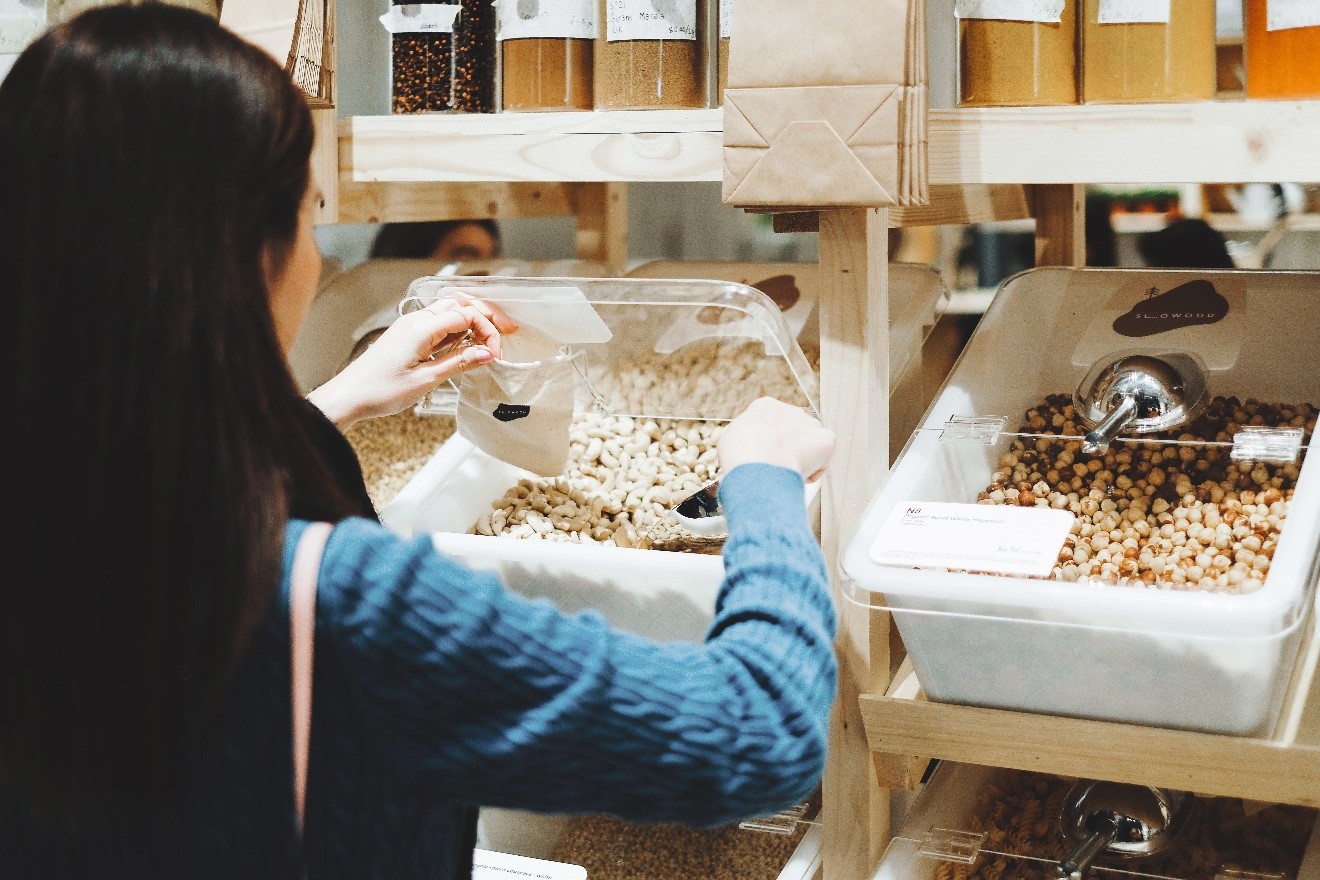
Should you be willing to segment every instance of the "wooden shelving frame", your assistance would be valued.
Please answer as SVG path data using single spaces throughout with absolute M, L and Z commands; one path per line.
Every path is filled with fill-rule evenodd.
M 821 392 L 823 420 L 839 434 L 839 449 L 822 491 L 822 544 L 833 560 L 888 471 L 890 442 L 887 392 L 889 386 L 887 234 L 890 227 L 1034 217 L 1038 266 L 1083 264 L 1083 197 L 1087 183 L 1169 183 L 1320 182 L 1320 101 L 1270 102 L 1227 101 L 1201 104 L 935 110 L 928 120 L 932 205 L 904 211 L 802 208 L 804 227 L 819 231 L 821 274 Z M 824 785 L 822 870 L 825 880 L 868 880 L 890 836 L 890 790 L 915 784 L 928 758 L 1171 786 L 1211 794 L 1320 806 L 1320 637 L 1312 635 L 1301 654 L 1280 728 L 1271 739 L 1249 739 L 931 703 L 923 698 L 903 664 L 903 647 L 885 612 L 854 607 L 839 597 L 841 690 L 832 718 L 831 755 Z M 622 263 L 627 254 L 624 186 L 636 181 L 717 181 L 722 174 L 720 110 L 468 116 L 321 118 L 321 179 L 333 181 L 322 221 L 347 223 L 487 216 L 578 216 L 580 255 Z

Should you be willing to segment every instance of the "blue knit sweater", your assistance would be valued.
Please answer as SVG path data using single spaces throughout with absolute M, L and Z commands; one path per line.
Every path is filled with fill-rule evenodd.
M 681 822 L 706 828 L 784 808 L 809 795 L 823 772 L 828 708 L 835 694 L 834 617 L 822 555 L 804 515 L 801 478 L 787 469 L 746 464 L 725 476 L 720 491 L 731 529 L 724 551 L 726 575 L 705 644 L 658 643 L 610 628 L 595 611 L 566 616 L 544 600 L 527 600 L 505 589 L 492 574 L 473 572 L 436 553 L 426 536 L 403 541 L 375 522 L 355 518 L 339 524 L 329 538 L 319 577 L 307 831 L 307 863 L 312 878 L 450 878 L 465 859 L 458 846 L 462 809 L 483 805 L 562 813 L 606 813 L 637 821 Z M 12 809 L 0 810 L 0 878 L 293 878 L 298 858 L 293 810 L 289 691 L 288 570 L 305 521 L 289 523 L 282 600 L 275 604 L 236 684 L 227 728 L 212 752 L 199 756 L 191 804 L 149 820 L 113 821 L 71 840 L 42 836 Z

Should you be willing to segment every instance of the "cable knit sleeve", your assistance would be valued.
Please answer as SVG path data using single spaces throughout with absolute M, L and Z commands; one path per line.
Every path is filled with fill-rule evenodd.
M 328 657 L 345 692 L 316 699 L 347 699 L 398 785 L 425 787 L 466 803 L 565 813 L 609 813 L 636 821 L 671 821 L 707 827 L 784 808 L 811 794 L 824 769 L 828 710 L 835 693 L 834 618 L 821 551 L 805 517 L 800 476 L 786 469 L 749 463 L 726 475 L 720 490 L 732 531 L 724 549 L 725 576 L 705 643 L 658 643 L 610 628 L 595 611 L 564 615 L 546 600 L 528 600 L 504 588 L 492 574 L 472 571 L 437 553 L 427 537 L 400 540 L 375 523 L 352 519 L 335 528 L 323 562 L 318 610 L 318 659 Z

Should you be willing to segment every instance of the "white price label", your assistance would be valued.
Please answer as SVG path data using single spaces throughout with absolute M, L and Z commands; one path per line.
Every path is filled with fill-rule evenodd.
M 452 33 L 455 21 L 461 8 L 458 4 L 410 4 L 392 6 L 389 11 L 378 18 L 390 34 L 416 33 Z
M 955 13 L 958 18 L 993 19 L 1050 23 L 1061 22 L 1066 0 L 956 0 Z
M 963 504 L 924 501 L 896 505 L 872 543 L 870 554 L 875 563 L 911 567 L 936 567 L 1032 576 L 1049 576 L 1075 520 L 1074 514 L 1067 510 L 1003 505 Z
M 581 866 L 479 849 L 475 849 L 473 858 L 472 880 L 587 880 L 587 871 Z
M 1097 16 L 1098 24 L 1158 23 L 1169 24 L 1171 16 L 1171 0 L 1100 0 Z
M 607 0 L 607 40 L 612 41 L 639 40 L 696 40 L 696 0 Z
M 47 27 L 47 11 L 45 3 L 19 0 L 0 0 L 0 53 L 9 54 L 18 54 Z M 2 68 L 7 72 L 8 64 Z
M 733 9 L 733 0 L 719 0 L 719 37 L 728 39 L 731 35 L 731 25 Z
M 1320 26 L 1320 0 L 1267 0 L 1267 30 L 1271 31 Z
M 599 29 L 598 3 L 594 0 L 494 0 L 497 16 L 497 39 L 555 38 L 596 39 Z

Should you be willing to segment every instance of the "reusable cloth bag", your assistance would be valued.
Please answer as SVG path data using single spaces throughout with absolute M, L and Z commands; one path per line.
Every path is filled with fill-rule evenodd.
M 458 381 L 459 393 L 456 426 L 459 434 L 492 456 L 541 476 L 550 477 L 563 473 L 569 457 L 570 431 L 574 408 L 574 366 L 581 352 L 548 355 L 533 361 L 498 360 L 484 367 L 464 373 Z

